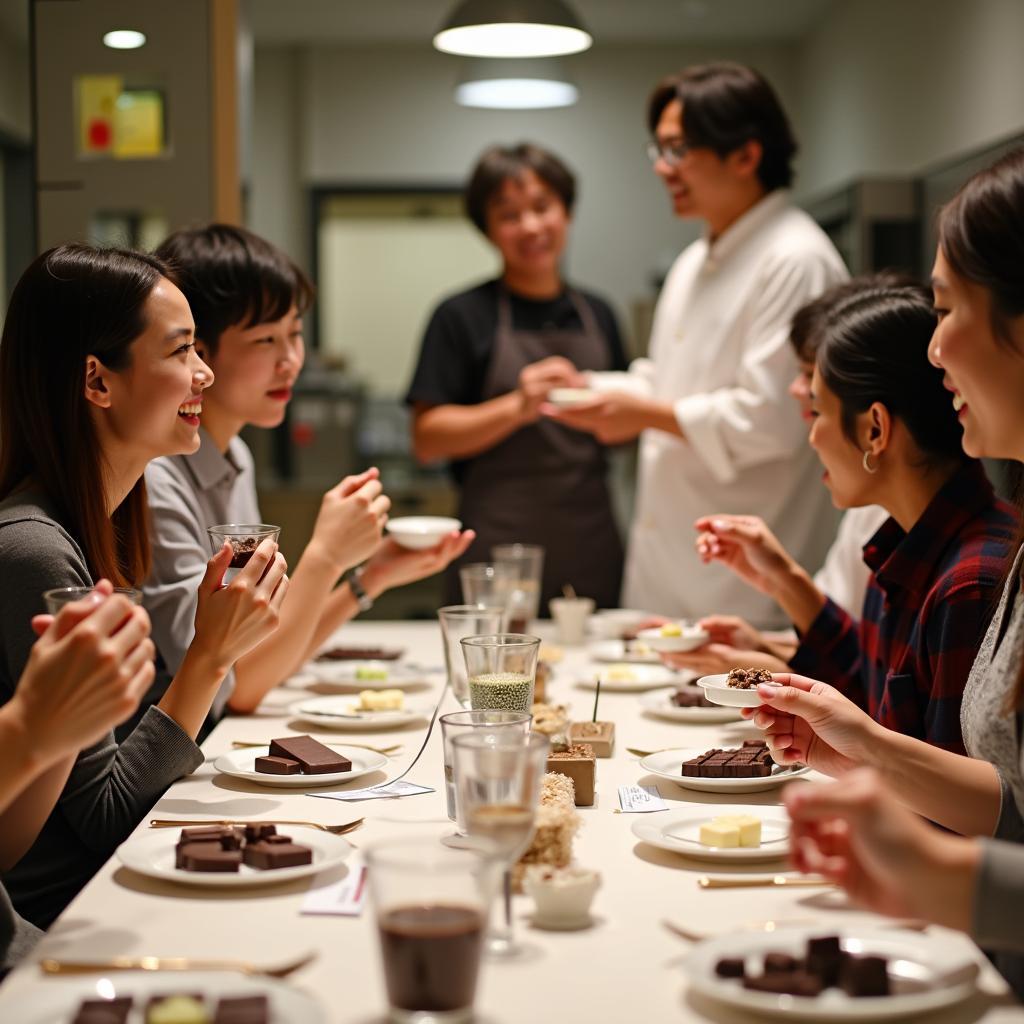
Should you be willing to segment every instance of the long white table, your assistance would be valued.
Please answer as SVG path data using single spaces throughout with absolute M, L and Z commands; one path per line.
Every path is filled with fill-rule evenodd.
M 874 917 L 850 909 L 838 892 L 813 889 L 700 890 L 695 881 L 701 874 L 730 872 L 640 843 L 629 830 L 637 815 L 618 813 L 617 787 L 626 783 L 656 782 L 673 811 L 694 803 L 730 802 L 647 776 L 624 747 L 725 746 L 757 734 L 749 724 L 689 725 L 644 716 L 636 694 L 604 693 L 599 717 L 616 721 L 616 756 L 598 761 L 596 805 L 580 809 L 584 823 L 575 845 L 577 863 L 600 870 L 604 881 L 594 905 L 595 926 L 580 932 L 541 931 L 530 926 L 530 901 L 516 898 L 517 932 L 532 950 L 519 961 L 484 964 L 476 1006 L 487 1022 L 551 1021 L 565 1017 L 593 1022 L 686 1020 L 738 1024 L 750 1017 L 688 992 L 681 965 L 690 947 L 660 926 L 664 918 L 713 935 L 765 919 L 821 922 L 822 928 Z M 0 1022 L 33 1021 L 32 1005 L 53 981 L 42 976 L 35 962 L 44 957 L 90 959 L 120 955 L 235 957 L 258 962 L 282 961 L 313 948 L 318 959 L 292 976 L 291 983 L 321 999 L 329 1022 L 360 1024 L 381 1020 L 386 1004 L 376 936 L 369 905 L 359 918 L 301 916 L 299 911 L 309 880 L 250 890 L 202 889 L 150 880 L 126 870 L 111 859 L 57 921 L 32 958 L 0 986 Z M 447 835 L 439 734 L 435 735 L 408 780 L 436 788 L 434 794 L 352 803 L 309 798 L 304 792 L 263 787 L 218 774 L 211 763 L 236 740 L 264 741 L 289 732 L 323 732 L 296 723 L 287 708 L 309 694 L 288 686 L 271 693 L 255 716 L 223 720 L 204 745 L 207 761 L 196 773 L 172 786 L 150 816 L 193 818 L 301 818 L 332 824 L 363 816 L 367 822 L 350 837 L 360 849 L 386 836 Z M 444 683 L 439 628 L 433 623 L 353 623 L 343 631 L 346 644 L 402 645 L 410 659 L 432 666 L 430 691 L 416 691 L 416 699 L 437 698 Z M 987 963 L 981 974 L 981 991 L 964 1004 L 927 1018 L 947 1024 L 1020 1022 L 1024 1014 Z M 567 649 L 549 689 L 549 699 L 570 704 L 580 718 L 588 717 L 594 695 L 574 684 L 590 668 L 583 649 Z M 425 735 L 423 723 L 389 732 L 331 733 L 332 739 L 404 746 L 388 767 L 389 778 L 405 769 Z M 980 955 L 965 936 L 935 928 L 943 943 Z M 779 790 L 733 798 L 746 804 L 778 804 Z M 761 875 L 778 872 L 779 864 L 752 866 Z

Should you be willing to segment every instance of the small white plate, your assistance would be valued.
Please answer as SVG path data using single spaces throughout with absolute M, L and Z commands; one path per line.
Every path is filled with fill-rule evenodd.
M 563 388 L 553 388 L 547 392 L 546 401 L 560 409 L 569 409 L 592 402 L 599 394 L 590 388 L 575 388 L 565 387 Z
M 767 933 L 737 931 L 703 941 L 697 945 L 683 966 L 692 988 L 699 993 L 748 1013 L 760 1013 L 792 1020 L 827 1021 L 875 1021 L 926 1013 L 961 1002 L 976 990 L 977 963 L 943 941 L 940 936 L 894 929 L 857 926 L 837 927 L 824 923 L 812 928 L 783 928 Z M 829 988 L 816 997 L 804 997 L 758 992 L 744 988 L 739 979 L 720 978 L 715 972 L 715 965 L 722 957 L 741 957 L 749 959 L 748 968 L 760 973 L 760 960 L 766 952 L 783 952 L 803 957 L 808 938 L 839 934 L 842 948 L 851 953 L 886 956 L 893 994 L 879 997 L 851 997 L 838 988 Z
M 400 710 L 367 711 L 358 709 L 358 701 L 350 697 L 338 695 L 324 697 L 302 702 L 289 708 L 297 716 L 322 728 L 342 730 L 375 730 L 392 728 L 429 717 L 432 708 L 428 705 L 404 703 Z
M 669 636 L 663 635 L 660 627 L 642 630 L 637 635 L 637 639 L 646 644 L 654 651 L 660 653 L 684 653 L 701 647 L 708 643 L 710 636 L 706 630 L 696 624 L 688 622 L 678 623 L 682 630 L 681 635 Z
M 590 690 L 596 690 L 596 680 L 600 676 L 602 692 L 642 692 L 667 686 L 681 685 L 687 681 L 687 676 L 661 665 L 628 664 L 624 662 L 621 667 L 622 672 L 628 671 L 633 678 L 627 679 L 608 678 L 610 666 L 595 669 L 589 677 L 581 678 L 578 683 L 580 687 Z
M 644 694 L 639 703 L 647 713 L 665 719 L 693 723 L 716 724 L 741 720 L 738 709 L 723 707 L 680 707 L 673 704 L 671 699 L 675 690 L 675 686 L 671 689 L 663 689 Z
M 728 674 L 716 674 L 702 677 L 696 680 L 697 685 L 701 686 L 704 690 L 708 700 L 720 706 L 740 708 L 761 706 L 762 702 L 757 692 L 757 688 L 740 688 L 727 686 Z
M 664 815 L 643 815 L 633 823 L 632 830 L 635 836 L 651 845 L 698 859 L 723 862 L 753 862 L 779 859 L 787 855 L 789 848 L 789 819 L 780 809 L 768 806 L 700 805 L 692 811 L 682 816 L 666 820 Z M 705 846 L 699 842 L 700 826 L 718 815 L 733 815 L 748 814 L 762 821 L 762 842 L 760 847 L 721 848 Z
M 675 749 L 662 751 L 647 756 L 640 761 L 640 767 L 653 774 L 671 781 L 684 788 L 702 791 L 724 793 L 745 793 L 772 789 L 809 772 L 809 767 L 803 766 L 794 768 L 774 765 L 770 776 L 755 778 L 708 778 L 685 776 L 681 775 L 682 763 L 702 754 L 707 750 L 689 749 Z
M 162 828 L 131 837 L 116 850 L 116 856 L 124 866 L 142 875 L 190 886 L 209 887 L 246 887 L 274 885 L 313 875 L 343 863 L 353 848 L 344 838 L 309 828 L 282 825 L 282 834 L 291 836 L 295 843 L 312 849 L 312 864 L 265 870 L 261 870 L 242 864 L 237 872 L 194 872 L 175 868 L 175 849 L 181 830 L 177 828 Z
M 344 756 L 352 762 L 352 771 L 320 774 L 276 775 L 257 772 L 254 766 L 255 758 L 269 754 L 269 747 L 248 748 L 224 754 L 217 758 L 214 764 L 215 769 L 224 774 L 275 788 L 296 788 L 303 789 L 345 783 L 385 767 L 389 761 L 387 756 L 360 748 L 332 745 L 331 750 Z
M 386 689 L 390 688 L 405 689 L 420 686 L 427 682 L 424 672 L 400 663 L 379 661 L 350 662 L 346 661 L 314 661 L 306 664 L 300 671 L 299 675 L 313 677 L 317 682 L 335 685 L 347 689 Z M 385 678 L 379 679 L 372 678 L 364 679 L 358 678 L 359 669 L 383 670 L 386 674 Z
M 448 534 L 461 529 L 462 525 L 461 521 L 452 517 L 414 516 L 412 517 L 400 517 L 388 520 L 384 527 L 400 546 L 413 550 L 423 550 L 437 546 Z
M 588 653 L 593 660 L 609 663 L 621 662 L 636 664 L 661 664 L 661 660 L 657 653 L 647 645 L 633 641 L 626 641 L 615 639 L 610 639 L 591 644 L 588 648 Z

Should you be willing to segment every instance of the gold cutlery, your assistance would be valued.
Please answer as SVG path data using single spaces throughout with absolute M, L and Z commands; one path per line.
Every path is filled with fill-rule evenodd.
M 396 753 L 402 749 L 402 744 L 395 744 L 384 747 L 379 747 L 363 743 L 335 740 L 328 740 L 312 737 L 328 746 L 354 747 L 369 750 L 386 756 Z M 232 749 L 243 749 L 265 747 L 269 747 L 269 743 L 242 741 L 232 741 Z
M 627 752 L 635 756 L 642 758 L 658 753 L 677 749 L 681 750 L 686 748 L 662 748 L 658 750 L 646 750 L 638 748 L 626 747 Z
M 737 925 L 732 931 L 758 931 L 771 932 L 790 927 L 817 926 L 821 924 L 821 918 L 808 918 L 770 919 L 746 922 Z M 687 928 L 667 919 L 662 919 L 661 923 L 664 928 L 681 939 L 692 942 L 700 942 L 720 933 L 703 932 Z M 924 932 L 928 926 L 927 922 L 907 919 L 886 921 L 880 924 L 881 927 Z
M 336 835 L 341 835 L 357 829 L 363 823 L 364 817 L 343 824 L 335 825 L 327 825 L 312 821 L 275 819 L 257 819 L 245 821 L 239 820 L 207 820 L 151 819 L 148 824 L 152 828 L 177 827 L 198 827 L 210 825 L 227 826 L 243 826 L 248 824 L 263 823 L 278 825 L 295 825 L 312 827 Z
M 761 887 L 807 887 L 812 886 L 823 887 L 831 887 L 836 884 L 823 878 L 806 877 L 795 877 L 780 875 L 768 877 L 717 877 L 701 876 L 698 880 L 698 884 L 701 888 L 710 889 Z
M 234 971 L 249 975 L 260 975 L 278 978 L 286 977 L 314 960 L 318 954 L 310 952 L 297 959 L 277 965 L 257 965 L 246 961 L 227 959 L 207 959 L 176 957 L 114 957 L 107 960 L 91 961 L 65 961 L 53 959 L 45 959 L 40 962 L 42 973 L 50 975 L 69 975 L 120 970 L 165 971 Z

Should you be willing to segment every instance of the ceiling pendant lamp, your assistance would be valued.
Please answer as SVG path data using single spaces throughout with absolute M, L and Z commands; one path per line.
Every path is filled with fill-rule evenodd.
M 443 52 L 474 57 L 521 58 L 547 57 L 580 52 L 590 47 L 593 40 L 565 0 L 461 0 L 433 40 L 434 47 Z
M 578 99 L 578 91 L 560 61 L 549 59 L 498 60 L 482 59 L 467 61 L 455 89 L 455 101 L 463 106 L 505 110 L 548 109 L 572 105 Z

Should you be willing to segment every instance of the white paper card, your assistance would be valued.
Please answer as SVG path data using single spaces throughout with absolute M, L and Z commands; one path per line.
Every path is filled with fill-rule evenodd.
M 300 913 L 307 915 L 323 915 L 360 916 L 366 896 L 366 866 L 359 861 L 353 860 L 348 863 L 349 870 L 343 878 L 319 887 L 314 878 L 313 887 L 305 894 Z
M 622 785 L 618 790 L 621 812 L 649 812 L 667 810 L 668 806 L 661 797 L 656 785 Z
M 308 796 L 345 801 L 355 801 L 395 798 L 436 792 L 433 788 L 402 781 L 396 781 L 383 786 L 332 793 L 309 793 Z

